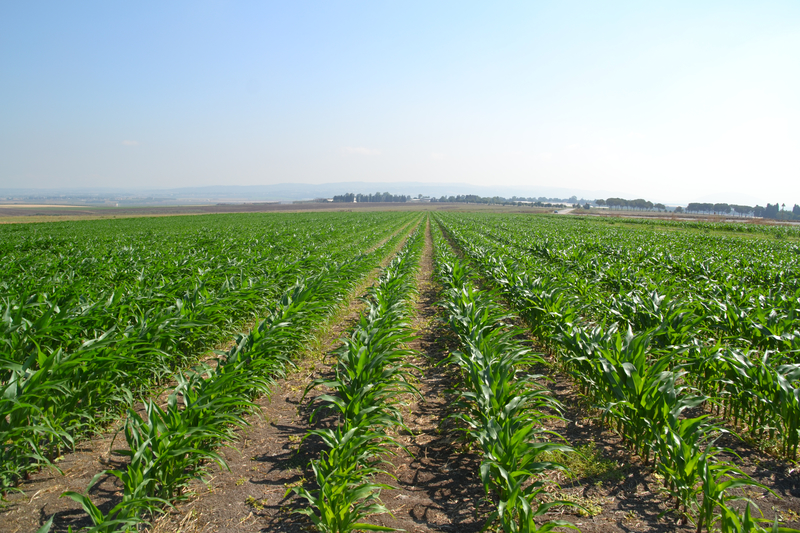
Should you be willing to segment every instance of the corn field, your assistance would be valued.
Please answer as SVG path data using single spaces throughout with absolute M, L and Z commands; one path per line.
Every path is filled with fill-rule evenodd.
M 480 457 L 474 479 L 484 488 L 479 521 L 485 529 L 512 533 L 580 530 L 572 517 L 588 511 L 565 496 L 548 480 L 575 477 L 570 466 L 580 454 L 552 425 L 565 420 L 565 407 L 545 385 L 552 375 L 563 375 L 592 411 L 595 425 L 613 434 L 659 481 L 658 495 L 675 526 L 699 532 L 798 531 L 764 517 L 752 492 L 777 494 L 747 473 L 723 437 L 730 435 L 786 464 L 796 462 L 800 436 L 800 250 L 792 232 L 735 235 L 732 228 L 675 223 L 621 224 L 580 218 L 459 212 L 380 212 L 227 215 L 0 226 L 3 273 L 0 279 L 0 488 L 5 498 L 24 491 L 27 480 L 45 468 L 58 473 L 60 458 L 97 435 L 113 432 L 124 445 L 115 452 L 125 466 L 100 471 L 84 490 L 62 492 L 87 514 L 90 532 L 142 531 L 192 497 L 192 483 L 228 466 L 220 449 L 233 446 L 260 410 L 258 399 L 267 398 L 349 297 L 360 296 L 362 309 L 326 360 L 328 372 L 309 381 L 301 397 L 309 415 L 302 445 L 316 449 L 301 483 L 287 487 L 282 496 L 312 529 L 328 533 L 396 529 L 375 523 L 375 516 L 392 514 L 387 501 L 397 489 L 391 458 L 411 454 L 399 436 L 413 434 L 405 418 L 409 405 L 426 401 L 416 383 L 430 370 L 413 362 L 425 358 L 450 376 L 449 410 L 440 423 L 455 428 L 457 441 Z M 421 258 L 426 245 L 431 249 L 439 328 L 453 341 L 452 349 L 434 356 L 414 350 Z M 120 490 L 113 506 L 99 504 L 91 489 L 103 477 L 112 476 Z M 39 531 L 63 530 L 50 515 Z M 375 275 L 365 294 L 352 292 Z
M 675 511 L 701 531 L 761 531 L 750 510 L 750 500 L 743 514 L 729 502 L 741 499 L 735 489 L 760 485 L 721 454 L 728 451 L 715 444 L 722 431 L 732 430 L 750 435 L 759 446 L 771 446 L 789 460 L 796 459 L 799 433 L 800 365 L 796 361 L 800 343 L 798 266 L 800 249 L 797 244 L 760 242 L 756 253 L 750 242 L 691 233 L 672 234 L 621 231 L 584 221 L 529 223 L 528 217 L 442 216 L 440 222 L 446 233 L 523 318 L 532 331 L 555 356 L 556 363 L 572 375 L 577 385 L 612 430 L 663 477 L 665 494 L 672 498 Z M 713 420 L 714 413 L 731 422 L 726 429 Z

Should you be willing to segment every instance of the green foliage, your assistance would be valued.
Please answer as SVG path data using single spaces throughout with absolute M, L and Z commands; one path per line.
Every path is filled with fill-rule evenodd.
M 386 250 L 385 246 L 367 255 L 361 254 L 415 215 L 414 214 L 345 214 L 245 215 L 202 217 L 183 217 L 8 226 L 0 227 L 0 245 L 7 265 L 0 279 L 0 481 L 0 491 L 12 490 L 17 480 L 52 460 L 65 448 L 108 425 L 177 370 L 191 364 L 201 354 L 232 335 L 242 323 L 278 306 L 289 311 L 287 290 L 322 273 L 342 274 L 345 286 Z
M 285 366 L 291 364 L 291 356 L 302 350 L 316 326 L 329 315 L 339 301 L 395 240 L 391 239 L 368 255 L 361 255 L 339 262 L 318 263 L 316 272 L 290 285 L 266 310 L 266 318 L 247 334 L 237 335 L 234 345 L 217 360 L 200 364 L 186 371 L 178 371 L 172 376 L 176 383 L 164 407 L 147 401 L 144 417 L 130 408 L 123 431 L 129 449 L 116 452 L 129 458 L 126 469 L 107 471 L 123 484 L 123 500 L 104 516 L 87 495 L 71 492 L 64 494 L 81 504 L 96 525 L 91 531 L 117 531 L 134 529 L 173 502 L 181 498 L 189 481 L 203 475 L 207 464 L 213 461 L 226 466 L 216 448 L 231 442 L 235 438 L 234 429 L 246 424 L 244 416 L 254 409 L 253 399 L 268 393 L 272 379 L 284 373 Z M 27 382 L 16 378 L 5 390 L 19 393 Z M 26 378 L 25 369 L 11 366 L 10 370 Z M 83 345 L 93 347 L 103 344 L 104 339 Z M 22 415 L 35 416 L 36 410 L 29 409 Z M 50 364 L 43 359 L 42 370 L 49 370 Z M 51 386 L 62 386 L 49 375 Z M 53 359 L 62 363 L 70 358 L 56 358 Z
M 380 490 L 393 488 L 370 480 L 378 473 L 389 474 L 378 467 L 389 445 L 400 445 L 386 433 L 392 428 L 403 427 L 402 415 L 398 407 L 404 394 L 419 393 L 408 379 L 411 365 L 404 360 L 414 353 L 403 347 L 413 340 L 407 320 L 412 311 L 409 299 L 414 290 L 414 276 L 423 242 L 421 232 L 417 230 L 409 238 L 405 246 L 382 272 L 377 284 L 367 292 L 366 307 L 350 334 L 336 352 L 335 378 L 331 380 L 319 379 L 310 384 L 304 395 L 321 385 L 332 391 L 318 395 L 313 401 L 318 404 L 311 416 L 312 422 L 320 413 L 337 415 L 337 428 L 309 430 L 308 436 L 320 437 L 326 447 L 319 459 L 312 460 L 316 489 L 300 486 L 289 489 L 307 501 L 311 506 L 297 511 L 308 516 L 320 532 L 339 533 L 355 530 L 393 531 L 393 529 L 363 522 L 369 515 L 389 512 L 379 500 Z
M 558 453 L 565 455 L 573 451 L 571 447 L 549 440 L 560 436 L 542 428 L 543 419 L 556 416 L 560 409 L 558 402 L 543 388 L 535 382 L 537 375 L 520 375 L 521 370 L 544 362 L 542 358 L 525 348 L 519 338 L 519 330 L 509 324 L 514 317 L 502 311 L 494 301 L 495 296 L 475 288 L 471 282 L 472 275 L 465 264 L 452 257 L 445 246 L 437 246 L 438 277 L 446 288 L 441 304 L 451 327 L 460 340 L 461 351 L 452 352 L 444 362 L 455 365 L 461 369 L 462 386 L 454 391 L 458 397 L 456 418 L 464 422 L 466 434 L 478 444 L 483 452 L 480 475 L 487 494 L 493 494 L 497 500 L 497 509 L 489 515 L 486 527 L 498 520 L 504 532 L 511 533 L 550 531 L 556 527 L 575 527 L 566 521 L 552 520 L 540 525 L 536 522 L 553 506 L 575 504 L 559 500 L 544 502 L 545 485 L 540 475 L 550 470 L 567 470 L 564 465 L 547 459 Z
M 659 233 L 612 229 L 589 221 L 467 214 L 444 214 L 440 218 L 448 233 L 480 271 L 520 313 L 537 336 L 559 356 L 559 363 L 574 376 L 584 394 L 603 415 L 603 420 L 649 463 L 650 458 L 665 480 L 665 492 L 675 499 L 675 507 L 683 516 L 695 520 L 698 532 L 718 526 L 727 531 L 741 531 L 748 520 L 728 504 L 739 486 L 760 486 L 730 462 L 718 458 L 722 450 L 712 444 L 723 429 L 711 423 L 708 414 L 692 417 L 684 413 L 706 404 L 714 406 L 737 427 L 744 424 L 752 436 L 782 438 L 782 452 L 794 458 L 800 438 L 800 371 L 796 359 L 800 327 L 796 310 L 800 295 L 797 245 L 760 241 L 743 241 L 693 233 Z
M 613 481 L 618 482 L 624 480 L 627 474 L 627 468 L 616 461 L 604 458 L 602 451 L 596 448 L 596 444 L 594 442 L 581 446 L 576 446 L 573 453 L 549 452 L 544 455 L 545 459 L 563 464 L 572 475 L 579 479 L 602 481 Z

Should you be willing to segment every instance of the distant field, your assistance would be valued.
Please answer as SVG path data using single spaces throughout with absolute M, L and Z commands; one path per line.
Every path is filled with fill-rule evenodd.
M 291 204 L 254 203 L 250 204 L 227 204 L 171 206 L 117 207 L 106 207 L 18 204 L 20 205 L 0 205 L 0 223 L 19 223 L 118 218 L 239 213 L 296 212 L 327 211 L 430 211 L 449 210 L 460 211 L 496 211 L 512 213 L 534 213 L 551 212 L 549 208 L 538 208 L 456 203 L 306 203 Z
M 69 205 L 65 205 L 57 204 L 59 205 L 47 204 L 0 204 L 3 208 L 21 208 L 25 209 L 32 208 L 50 208 L 54 207 L 63 208 L 73 208 L 80 207 L 82 206 Z

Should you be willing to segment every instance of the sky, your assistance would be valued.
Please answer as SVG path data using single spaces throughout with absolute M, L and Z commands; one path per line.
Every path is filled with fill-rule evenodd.
M 0 187 L 171 187 L 360 181 L 458 183 L 520 187 L 536 193 L 538 187 L 565 187 L 580 191 L 606 191 L 663 202 L 720 201 L 749 204 L 800 203 L 800 1 L 629 2 L 299 1 L 43 2 L 0 2 Z

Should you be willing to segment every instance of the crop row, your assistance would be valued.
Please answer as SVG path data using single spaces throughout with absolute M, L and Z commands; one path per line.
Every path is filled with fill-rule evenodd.
M 184 496 L 186 487 L 191 480 L 203 476 L 210 461 L 226 465 L 215 449 L 236 439 L 235 429 L 246 425 L 245 416 L 259 410 L 253 402 L 259 396 L 269 394 L 269 387 L 275 378 L 283 375 L 293 356 L 302 350 L 317 327 L 339 303 L 342 298 L 394 243 L 394 239 L 381 246 L 370 261 L 355 260 L 333 265 L 299 282 L 284 293 L 265 318 L 248 334 L 238 335 L 235 344 L 215 361 L 202 363 L 185 372 L 175 374 L 176 385 L 172 390 L 164 407 L 149 401 L 144 416 L 130 408 L 123 430 L 128 448 L 116 452 L 130 458 L 126 470 L 113 470 L 99 473 L 88 487 L 107 474 L 118 478 L 123 488 L 121 501 L 107 513 L 103 514 L 87 495 L 71 492 L 65 494 L 81 504 L 95 525 L 90 531 L 98 533 L 129 530 Z
M 698 532 L 717 526 L 723 531 L 759 531 L 758 521 L 751 516 L 749 500 L 744 512 L 730 502 L 742 499 L 736 489 L 749 485 L 758 485 L 733 464 L 721 458 L 722 452 L 731 452 L 715 445 L 721 429 L 711 422 L 709 413 L 688 417 L 689 410 L 710 400 L 701 389 L 693 386 L 688 373 L 698 365 L 709 363 L 709 357 L 698 358 L 698 354 L 720 354 L 719 345 L 708 346 L 695 338 L 697 321 L 680 305 L 665 306 L 659 320 L 633 329 L 630 324 L 591 314 L 592 307 L 583 305 L 574 290 L 577 285 L 532 269 L 530 263 L 517 262 L 505 246 L 484 246 L 493 235 L 484 228 L 482 232 L 491 236 L 483 241 L 474 228 L 457 228 L 452 218 L 445 221 L 448 234 L 524 317 L 536 335 L 547 343 L 609 425 L 648 463 L 652 462 L 665 481 L 665 491 L 674 498 L 674 507 L 687 519 L 693 519 Z M 526 246 L 534 248 L 540 244 L 533 240 Z M 630 296 L 619 294 L 619 300 Z
M 563 464 L 547 460 L 549 452 L 571 453 L 573 449 L 552 439 L 564 441 L 558 434 L 543 427 L 544 419 L 558 416 L 562 406 L 536 381 L 540 376 L 528 373 L 533 366 L 545 362 L 540 356 L 531 352 L 520 339 L 520 330 L 511 325 L 512 316 L 495 303 L 496 296 L 475 287 L 469 267 L 452 255 L 446 244 L 438 244 L 436 251 L 438 277 L 443 286 L 442 303 L 448 323 L 459 339 L 460 351 L 454 351 L 444 362 L 455 365 L 460 369 L 462 384 L 457 392 L 456 417 L 464 424 L 467 436 L 479 445 L 483 453 L 480 475 L 487 494 L 494 497 L 497 509 L 489 515 L 485 529 L 498 519 L 505 533 L 527 533 L 551 531 L 557 527 L 575 527 L 567 521 L 553 520 L 537 523 L 555 505 L 572 505 L 568 502 L 548 498 L 542 474 L 550 470 L 567 470 Z
M 3 348 L 0 378 L 0 490 L 9 490 L 21 476 L 56 457 L 61 448 L 92 432 L 100 430 L 155 385 L 230 335 L 240 321 L 276 304 L 282 294 L 296 282 L 344 261 L 367 262 L 374 256 L 360 254 L 393 231 L 400 220 L 386 217 L 374 219 L 360 228 L 353 219 L 306 220 L 302 236 L 276 230 L 285 225 L 257 224 L 254 219 L 242 218 L 242 228 L 222 224 L 211 233 L 202 220 L 173 222 L 184 232 L 168 231 L 162 239 L 153 238 L 156 231 L 172 228 L 161 219 L 140 223 L 146 230 L 115 235 L 116 240 L 102 236 L 108 225 L 70 226 L 84 232 L 85 243 L 38 235 L 38 228 L 12 233 L 6 258 L 28 267 L 25 277 L 13 268 L 4 274 L 0 344 Z M 252 248 L 227 253 L 225 246 L 235 240 L 252 245 L 265 239 L 264 247 L 274 251 L 257 254 Z M 41 276 L 41 292 L 32 293 L 35 276 Z M 82 270 L 87 261 L 96 266 L 92 277 Z M 116 254 L 106 253 L 102 245 L 117 246 Z M 215 239 L 209 238 L 229 231 L 234 237 Z M 193 254 L 186 251 L 186 245 L 200 246 Z M 56 237 L 63 227 L 50 224 Z M 126 263 L 123 255 L 137 256 Z M 269 244 L 274 230 L 277 240 Z
M 408 321 L 413 313 L 412 301 L 416 271 L 423 242 L 423 231 L 417 231 L 383 272 L 377 284 L 370 289 L 365 300 L 366 308 L 336 354 L 333 378 L 320 378 L 310 384 L 304 395 L 319 386 L 330 390 L 315 398 L 311 421 L 320 416 L 336 416 L 334 426 L 309 430 L 305 438 L 314 437 L 321 439 L 325 447 L 319 458 L 311 461 L 316 488 L 301 486 L 290 489 L 308 502 L 309 506 L 298 511 L 309 516 L 319 531 L 337 533 L 355 530 L 391 531 L 391 528 L 364 523 L 363 519 L 372 514 L 388 512 L 379 500 L 380 490 L 393 487 L 373 480 L 377 474 L 388 474 L 380 466 L 391 447 L 400 446 L 392 436 L 394 430 L 405 427 L 400 409 L 403 395 L 419 393 L 408 379 L 411 365 L 406 359 L 414 353 L 406 346 L 413 339 Z

